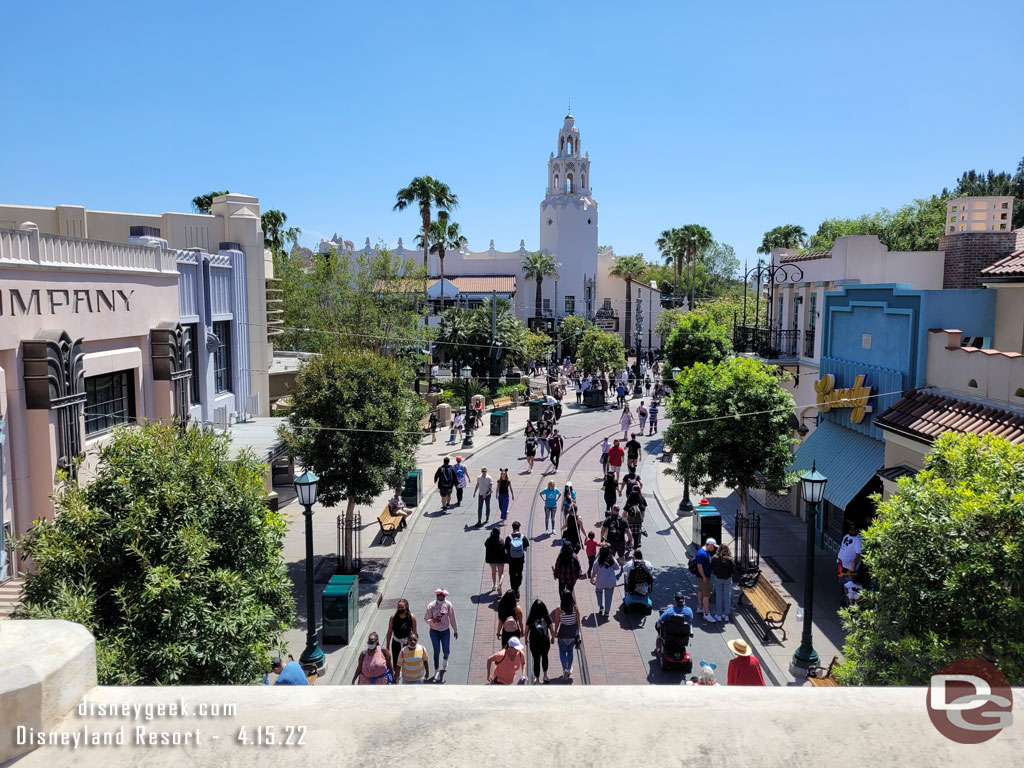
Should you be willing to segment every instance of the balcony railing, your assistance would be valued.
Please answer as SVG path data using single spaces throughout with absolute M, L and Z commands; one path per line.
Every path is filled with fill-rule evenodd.
M 766 359 L 789 358 L 796 358 L 800 331 L 796 330 L 774 329 L 738 325 L 734 327 L 733 338 L 734 351 L 741 354 L 750 353 Z
M 804 330 L 803 357 L 808 358 L 815 358 L 815 333 L 814 329 Z

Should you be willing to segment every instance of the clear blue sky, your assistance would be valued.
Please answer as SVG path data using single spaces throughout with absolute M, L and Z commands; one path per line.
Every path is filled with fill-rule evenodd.
M 431 174 L 449 183 L 462 202 L 456 217 L 474 249 L 516 249 L 522 237 L 535 249 L 549 155 L 569 99 L 592 163 L 592 189 L 600 207 L 600 243 L 653 257 L 660 230 L 697 221 L 750 261 L 765 229 L 796 222 L 812 233 L 823 218 L 895 207 L 948 186 L 966 168 L 1012 170 L 1024 153 L 1024 103 L 1019 94 L 1020 53 L 1010 34 L 1024 23 L 1021 0 L 734 3 L 673 2 L 359 3 L 30 3 L 23 0 L 5 6 L 0 54 L 0 202 L 153 212 L 187 210 L 192 196 L 220 187 L 259 196 L 264 207 L 281 208 L 310 245 L 336 231 L 348 239 L 411 243 L 419 219 L 414 212 L 392 213 L 395 191 L 416 175 Z

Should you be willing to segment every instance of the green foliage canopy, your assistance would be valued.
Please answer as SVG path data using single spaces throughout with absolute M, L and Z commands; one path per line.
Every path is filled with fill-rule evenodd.
M 946 433 L 936 441 L 923 471 L 912 477 L 902 478 L 896 495 L 879 503 L 877 518 L 863 534 L 863 556 L 878 588 L 864 592 L 858 604 L 842 612 L 847 636 L 839 678 L 847 685 L 927 685 L 931 676 L 951 661 L 979 656 L 998 667 L 1013 686 L 1024 684 L 1024 447 L 996 437 Z
M 581 339 L 577 356 L 579 364 L 584 372 L 589 373 L 595 372 L 606 373 L 621 370 L 626 366 L 626 360 L 625 353 L 621 339 L 616 335 L 605 332 L 596 328 L 589 328 L 584 333 Z
M 491 364 L 492 318 L 492 303 L 489 299 L 481 307 L 468 310 L 456 307 L 446 310 L 442 315 L 435 340 L 434 357 L 436 362 L 451 363 L 456 370 L 467 364 L 471 366 L 476 377 L 490 376 Z M 498 298 L 496 310 L 497 340 L 501 342 L 502 365 L 521 365 L 531 358 L 531 337 L 524 325 L 513 315 L 510 301 Z
M 270 653 L 294 619 L 294 605 L 281 549 L 286 527 L 282 514 L 268 509 L 264 501 L 263 466 L 250 452 L 229 459 L 227 437 L 194 426 L 183 433 L 173 425 L 158 422 L 115 430 L 110 442 L 100 449 L 97 476 L 86 486 L 67 481 L 55 497 L 56 518 L 36 521 L 23 543 L 24 552 L 34 560 L 38 570 L 28 575 L 16 618 L 59 618 L 84 624 L 96 637 L 99 683 L 109 685 L 223 685 L 256 683 L 269 667 Z
M 587 319 L 580 315 L 570 315 L 563 318 L 559 321 L 558 332 L 562 342 L 562 348 L 563 354 L 571 357 L 575 357 L 580 342 L 587 327 Z
M 666 342 L 665 354 L 669 368 L 675 367 L 686 369 L 698 362 L 714 365 L 723 361 L 732 355 L 732 336 L 731 329 L 714 321 L 709 315 L 692 313 L 679 317 Z

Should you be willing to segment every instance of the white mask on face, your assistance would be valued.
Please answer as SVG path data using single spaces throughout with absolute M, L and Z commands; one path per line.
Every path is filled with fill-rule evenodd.
M 368 643 L 367 646 L 367 650 L 371 652 L 376 650 L 376 649 L 378 645 L 377 643 Z

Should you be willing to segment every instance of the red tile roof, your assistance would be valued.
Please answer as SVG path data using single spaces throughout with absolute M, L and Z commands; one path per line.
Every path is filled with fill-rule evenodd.
M 1024 248 L 1008 256 L 981 270 L 981 275 L 1004 278 L 1005 277 L 1020 277 L 1024 278 Z
M 445 278 L 456 286 L 460 292 L 469 293 L 486 293 L 494 291 L 501 293 L 514 293 L 516 289 L 516 275 L 467 276 L 455 277 L 446 275 Z M 431 277 L 431 285 L 435 285 L 439 278 Z
M 830 250 L 824 251 L 803 252 L 782 257 L 780 260 L 781 263 L 788 263 L 821 259 L 830 258 L 832 255 Z
M 978 403 L 970 402 L 924 390 L 911 390 L 908 394 L 894 404 L 879 416 L 876 422 L 880 427 L 902 433 L 930 442 L 949 431 L 978 434 L 990 434 L 1002 437 L 1015 444 L 1024 444 L 1024 415 Z

